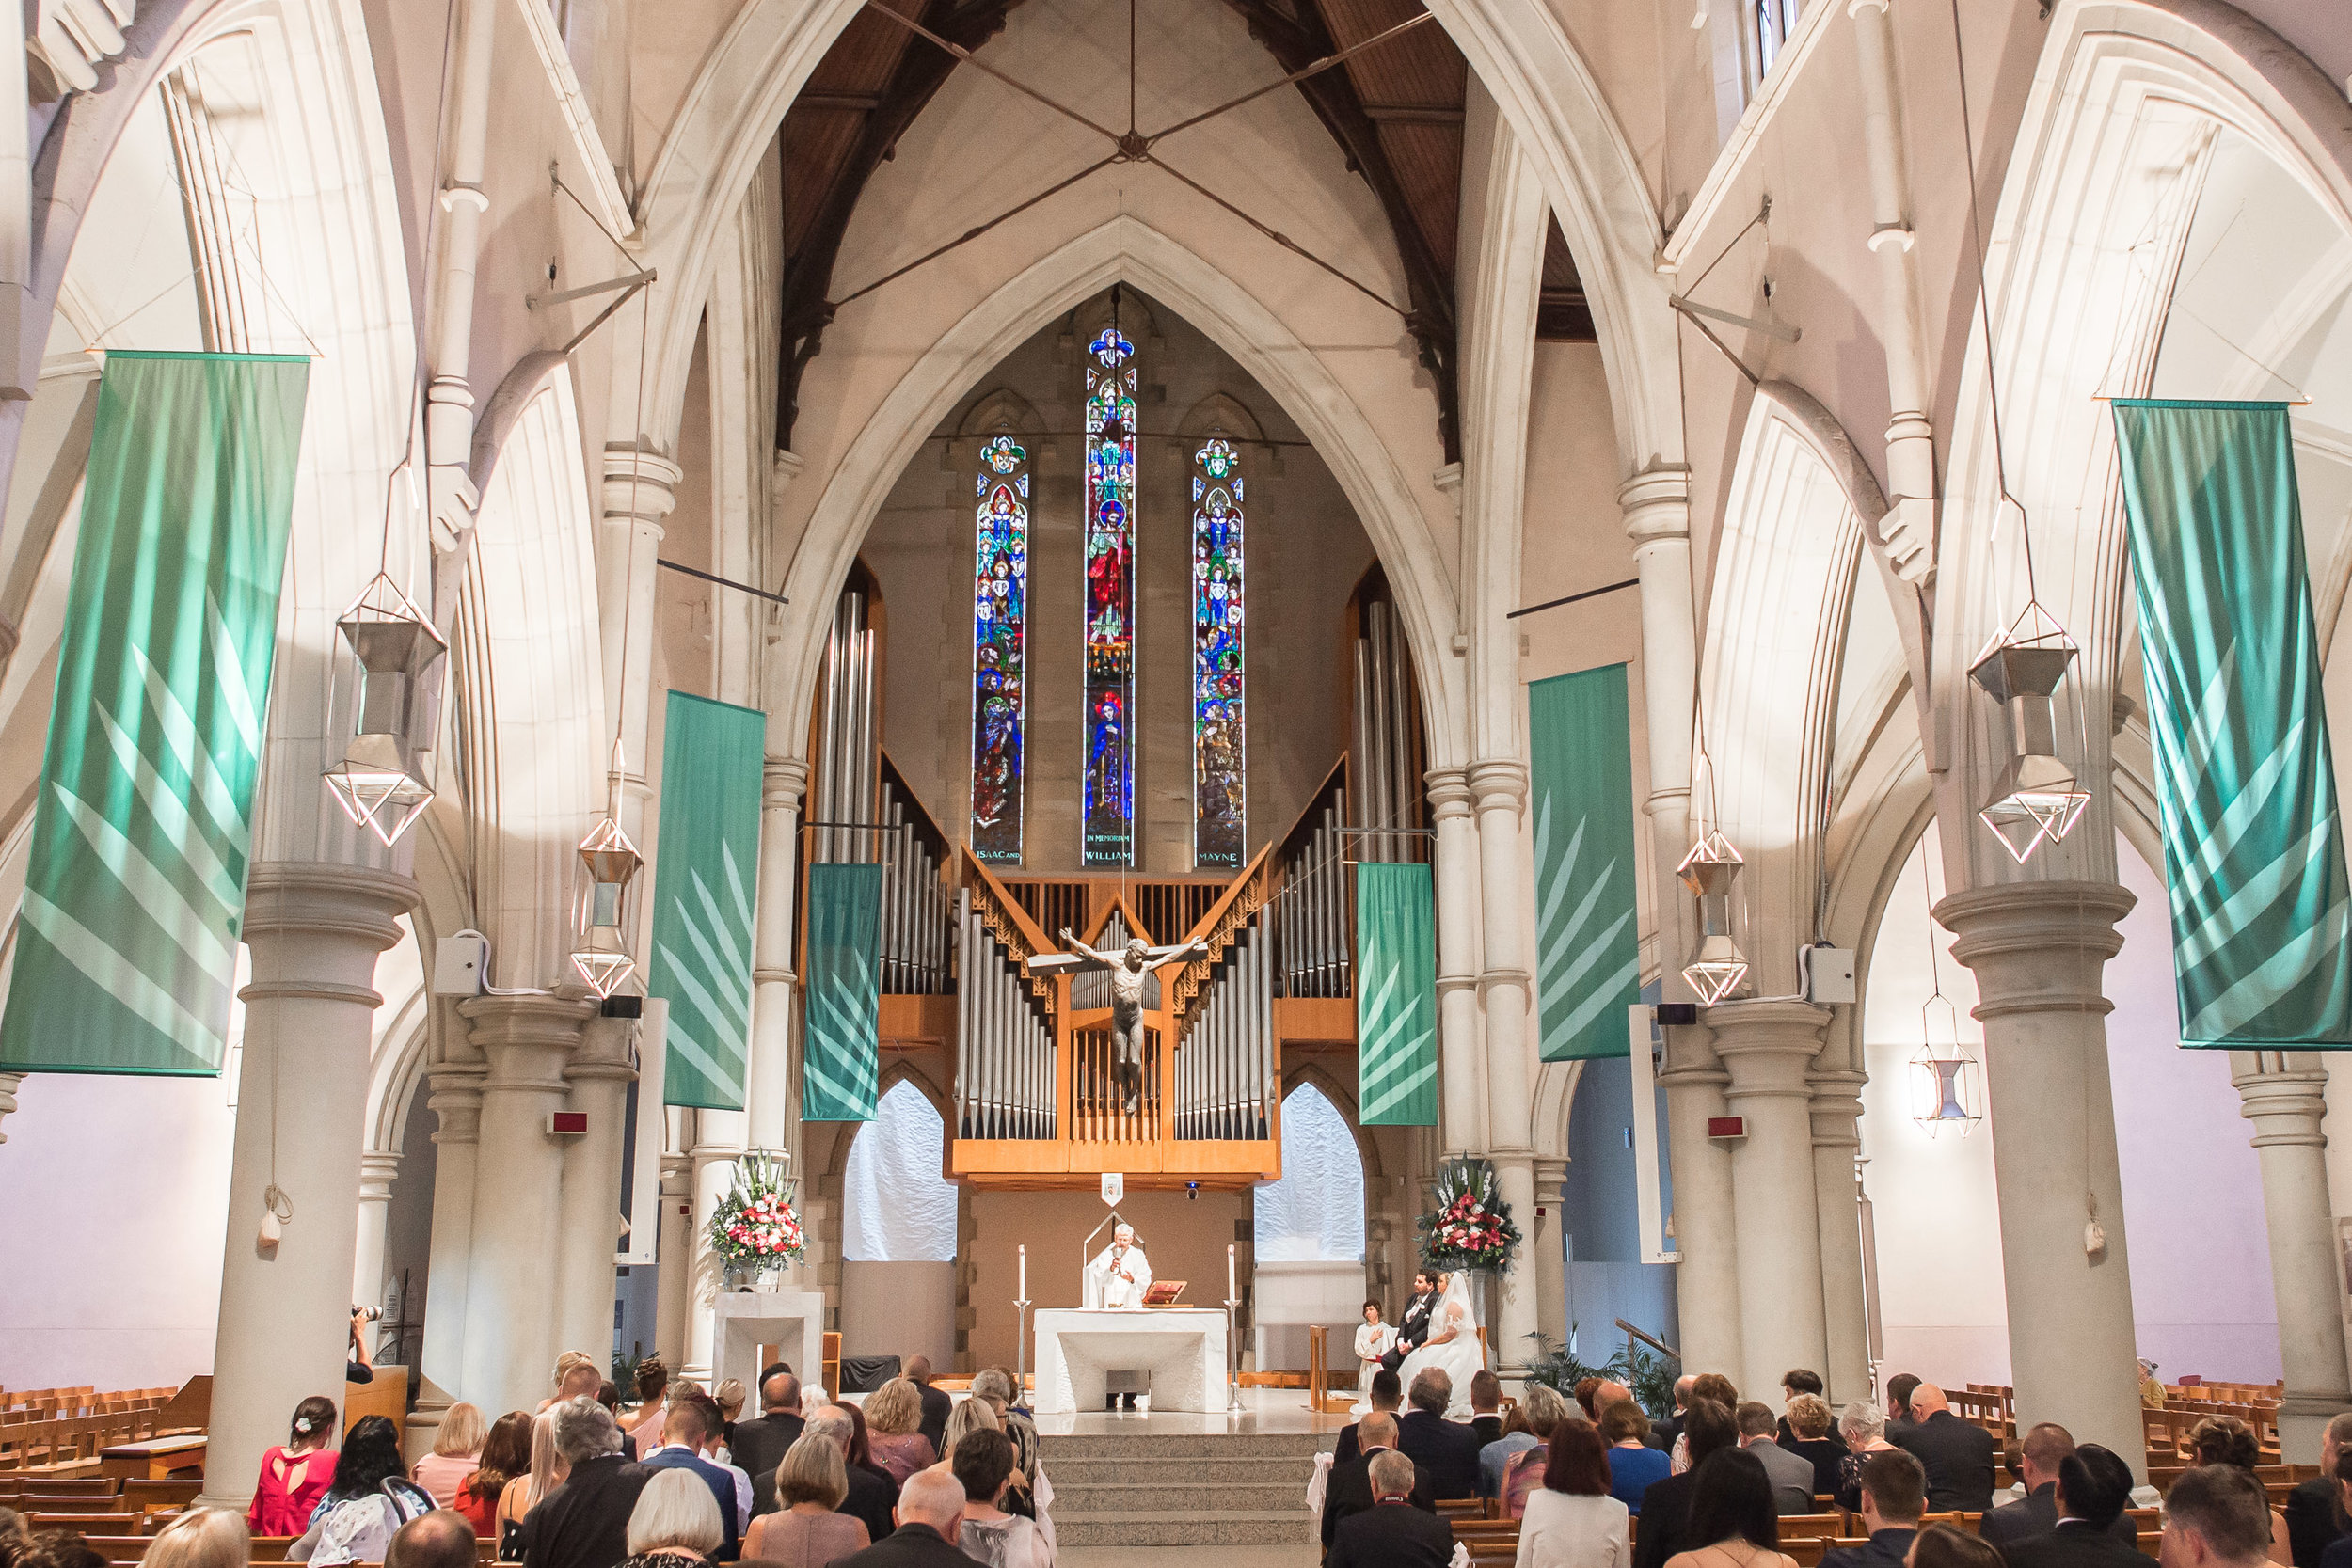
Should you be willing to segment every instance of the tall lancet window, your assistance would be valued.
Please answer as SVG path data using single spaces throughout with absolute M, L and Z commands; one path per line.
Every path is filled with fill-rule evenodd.
M 1240 454 L 1224 439 L 1210 439 L 1195 454 L 1192 480 L 1192 574 L 1195 648 L 1194 690 L 1196 809 L 1195 864 L 1203 868 L 1237 868 L 1242 864 L 1246 834 L 1245 617 L 1244 600 L 1245 483 Z
M 974 615 L 974 680 L 971 837 L 977 856 L 990 862 L 1017 863 L 1022 856 L 1023 777 L 1026 657 L 1026 557 L 1030 490 L 1028 454 L 1010 436 L 999 435 L 982 445 L 977 481 Z
M 1090 865 L 1128 865 L 1133 861 L 1133 702 L 1135 683 L 1135 539 L 1136 370 L 1134 346 L 1113 323 L 1089 345 L 1086 403 L 1087 474 L 1084 863 Z

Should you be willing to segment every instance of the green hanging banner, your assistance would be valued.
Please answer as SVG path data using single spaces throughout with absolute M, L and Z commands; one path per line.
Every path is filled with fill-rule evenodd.
M 1640 977 L 1628 667 L 1617 664 L 1534 682 L 1530 687 L 1537 1006 L 1542 1060 L 1627 1056 L 1626 1008 L 1639 1002 Z
M 1359 1118 L 1362 1125 L 1435 1126 L 1438 1122 L 1436 971 L 1431 870 L 1426 864 L 1363 863 L 1356 865 L 1357 969 Z
M 753 948 L 766 716 L 758 711 L 671 690 L 667 698 L 648 994 L 670 1002 L 663 1088 L 664 1104 L 730 1110 L 745 1109 L 753 984 Z
M 101 384 L 5 1021 L 0 1019 L 0 1071 L 215 1075 L 224 1057 L 308 380 L 307 356 L 110 352 Z
M 2347 884 L 2286 405 L 2280 404 L 2117 400 L 2114 405 L 2165 838 L 2182 1045 L 2210 1048 L 2352 1049 L 2352 891 Z
M 876 1116 L 879 1082 L 879 961 L 882 873 L 880 864 L 818 863 L 808 866 L 806 990 L 802 1115 L 803 1121 L 871 1121 Z

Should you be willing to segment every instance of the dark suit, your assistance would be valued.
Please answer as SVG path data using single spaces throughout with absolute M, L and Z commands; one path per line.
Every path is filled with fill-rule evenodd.
M 1925 1468 L 1928 1489 L 1928 1505 L 1930 1512 L 1986 1511 L 1994 1493 L 1996 1444 L 1990 1433 L 1951 1414 L 1948 1410 L 1938 1410 L 1926 1419 L 1898 1434 L 1890 1428 L 1887 1439 L 1915 1456 Z
M 1646 1445 L 1661 1451 L 1671 1452 L 1687 1417 L 1687 1411 L 1677 1408 L 1673 1414 L 1653 1423 Z
M 735 1478 L 726 1468 L 703 1458 L 687 1448 L 673 1445 L 660 1449 L 643 1464 L 649 1470 L 670 1468 L 683 1469 L 702 1480 L 716 1499 L 723 1527 L 723 1539 L 720 1547 L 710 1554 L 714 1561 L 732 1561 L 739 1556 L 740 1532 L 746 1522 L 739 1519 Z
M 2064 1520 L 2048 1533 L 2014 1542 L 2000 1549 L 2009 1568 L 2146 1568 L 2149 1559 L 2106 1531 L 2077 1520 Z
M 1388 1502 L 1358 1513 L 1343 1522 L 1326 1559 L 1326 1568 L 1446 1568 L 1453 1556 L 1455 1542 L 1450 1526 L 1431 1513 L 1405 1504 Z
M 1398 1323 L 1396 1342 L 1382 1358 L 1382 1365 L 1390 1370 L 1397 1370 L 1407 1354 L 1424 1341 L 1429 1330 L 1429 1318 L 1438 1298 L 1434 1291 L 1426 1295 L 1417 1294 L 1411 1298 Z
M 2320 1568 L 2352 1568 L 2352 1537 L 2341 1537 L 2323 1549 L 2320 1560 Z
M 1684 1542 L 1692 1496 L 1695 1486 L 1695 1469 L 1655 1482 L 1644 1493 L 1634 1544 L 1634 1568 L 1661 1568 L 1673 1556 L 1688 1547 L 1708 1544 Z
M 835 1512 L 860 1519 L 866 1526 L 871 1542 L 879 1543 L 892 1534 L 897 1527 L 893 1514 L 899 1494 L 899 1486 L 888 1472 L 873 1466 L 862 1466 L 854 1464 L 846 1465 L 848 1491 L 843 1503 Z
M 2335 1502 L 2336 1481 L 2316 1478 L 2295 1486 L 2283 1506 L 2295 1568 L 2317 1568 L 2325 1549 L 2344 1533 Z
M 943 1447 L 945 1428 L 954 1403 L 952 1396 L 927 1384 L 918 1385 L 921 1401 L 922 1414 L 919 1431 L 930 1442 L 935 1452 L 946 1458 Z
M 1484 1414 L 1474 1414 L 1470 1425 L 1477 1436 L 1482 1449 L 1486 1445 L 1502 1440 L 1503 1433 L 1503 1423 L 1499 1414 L 1487 1413 Z
M 755 1517 L 775 1512 L 774 1475 L 778 1465 L 804 1429 L 803 1418 L 796 1414 L 778 1412 L 737 1423 L 730 1449 L 734 1464 L 747 1472 L 752 1481 Z
M 2006 1552 L 2010 1545 L 2052 1531 L 2058 1522 L 2054 1482 L 2045 1482 L 2023 1498 L 1986 1512 L 1979 1525 L 1979 1538 Z M 2107 1533 L 2137 1550 L 2137 1526 L 2128 1513 L 2120 1514 Z
M 973 1560 L 965 1556 L 959 1546 L 949 1544 L 930 1526 L 917 1522 L 905 1525 L 866 1549 L 836 1560 L 834 1568 L 971 1568 Z
M 1358 1424 L 1350 1424 L 1342 1431 L 1335 1447 L 1334 1465 L 1342 1465 L 1360 1456 Z M 1393 1418 L 1399 1414 L 1395 1411 L 1384 1412 Z
M 1429 1478 L 1434 1497 L 1448 1499 L 1475 1497 L 1478 1494 L 1479 1454 L 1483 1446 L 1470 1427 L 1424 1411 L 1413 1410 L 1400 1418 L 1398 1447 Z
M 612 1454 L 574 1465 L 566 1481 L 548 1493 L 521 1521 L 525 1568 L 612 1568 L 629 1556 L 627 1536 L 628 1519 L 653 1470 Z
M 1347 1516 L 1372 1509 L 1375 1501 L 1369 1475 L 1370 1454 L 1341 1465 L 1335 1465 L 1327 1478 L 1321 1524 L 1321 1541 L 1327 1556 L 1332 1548 L 1338 1525 Z M 1426 1472 L 1417 1467 L 1412 1497 L 1412 1505 L 1435 1514 L 1435 1500 Z
M 1865 1545 L 1831 1548 L 1822 1554 L 1821 1568 L 1900 1568 L 1917 1531 L 1916 1527 L 1893 1527 L 1873 1532 Z

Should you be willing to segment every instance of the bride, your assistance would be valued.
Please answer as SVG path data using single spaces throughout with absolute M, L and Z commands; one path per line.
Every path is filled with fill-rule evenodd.
M 1484 1356 L 1465 1272 L 1457 1271 L 1438 1278 L 1439 1300 L 1430 1316 L 1428 1336 L 1423 1344 L 1406 1357 L 1399 1370 L 1400 1382 L 1408 1399 L 1414 1381 L 1421 1372 L 1433 1368 L 1444 1370 L 1452 1380 L 1452 1400 L 1446 1414 L 1448 1419 L 1467 1420 L 1471 1414 L 1470 1383 L 1474 1373 L 1484 1369 Z

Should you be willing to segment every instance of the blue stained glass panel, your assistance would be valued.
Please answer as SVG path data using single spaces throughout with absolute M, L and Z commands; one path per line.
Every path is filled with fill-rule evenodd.
M 1133 862 L 1133 702 L 1135 679 L 1135 537 L 1136 371 L 1134 345 L 1114 327 L 1107 328 L 1089 344 L 1085 415 L 1087 472 L 1085 708 L 1084 864 L 1126 865 Z
M 1196 453 L 1192 486 L 1195 765 L 1196 798 L 1195 865 L 1204 868 L 1239 868 L 1246 848 L 1246 743 L 1244 562 L 1244 480 L 1239 453 L 1226 440 L 1211 439 Z
M 1022 855 L 1023 753 L 1025 709 L 1026 557 L 1030 478 L 1027 452 L 1009 436 L 999 436 L 982 445 L 977 481 L 974 614 L 974 679 L 971 838 L 976 855 L 987 862 L 1018 863 Z

